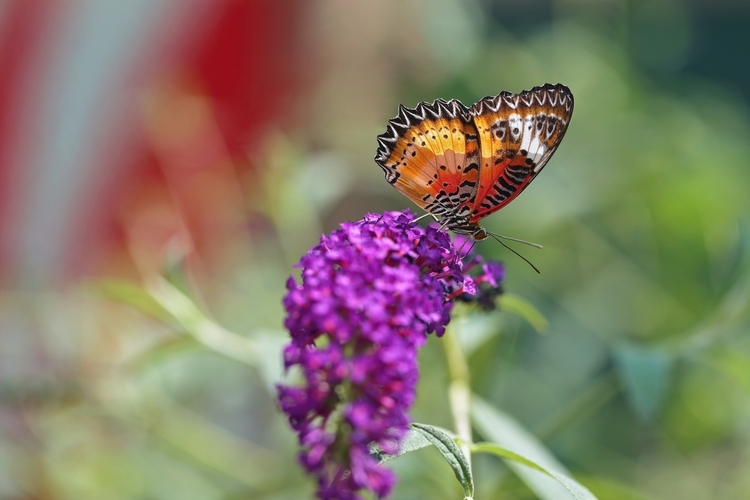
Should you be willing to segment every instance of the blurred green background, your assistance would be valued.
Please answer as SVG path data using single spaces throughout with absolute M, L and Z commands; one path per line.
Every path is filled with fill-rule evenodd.
M 296 442 L 274 402 L 273 385 L 282 378 L 280 350 L 286 338 L 280 301 L 293 263 L 325 233 L 366 213 L 410 207 L 410 203 L 385 182 L 373 159 L 376 140 L 399 105 L 459 97 L 466 105 L 505 89 L 516 92 L 546 83 L 565 83 L 575 95 L 575 110 L 567 136 L 541 176 L 516 201 L 484 222 L 489 230 L 544 244 L 544 250 L 518 248 L 542 270 L 541 276 L 493 241 L 479 243 L 476 251 L 507 263 L 506 292 L 530 302 L 549 323 L 542 333 L 510 311 L 462 319 L 451 332 L 478 346 L 469 359 L 473 390 L 530 429 L 599 499 L 750 499 L 750 130 L 750 60 L 750 4 L 738 1 L 515 0 L 350 2 L 330 0 L 291 5 L 289 15 L 296 17 L 291 78 L 294 88 L 280 106 L 283 123 L 266 122 L 253 131 L 254 148 L 231 158 L 235 174 L 220 178 L 226 189 L 206 190 L 208 214 L 231 229 L 197 260 L 192 245 L 177 237 L 155 247 L 135 229 L 124 246 L 133 268 L 103 267 L 86 278 L 24 290 L 7 289 L 0 298 L 3 349 L 0 355 L 0 499 L 293 499 L 309 497 L 313 486 L 296 465 Z M 461 499 L 459 486 L 437 452 L 427 449 L 391 461 L 400 479 L 393 498 Z M 420 356 L 422 379 L 413 416 L 416 421 L 450 427 L 445 360 L 439 339 L 432 337 Z M 477 499 L 528 499 L 535 495 L 497 459 L 476 457 Z M 189 98 L 168 101 L 177 108 L 154 107 L 156 115 L 211 99 L 189 85 Z M 148 109 L 146 127 L 158 141 L 179 123 L 153 118 Z

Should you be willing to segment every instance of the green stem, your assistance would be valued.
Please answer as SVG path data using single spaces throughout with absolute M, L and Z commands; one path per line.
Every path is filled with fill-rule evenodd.
M 445 351 L 450 380 L 448 392 L 449 401 L 454 421 L 456 432 L 460 440 L 459 444 L 470 466 L 471 462 L 472 432 L 470 414 L 470 381 L 469 368 L 460 345 L 456 336 L 456 332 L 449 328 L 443 338 L 442 344 Z

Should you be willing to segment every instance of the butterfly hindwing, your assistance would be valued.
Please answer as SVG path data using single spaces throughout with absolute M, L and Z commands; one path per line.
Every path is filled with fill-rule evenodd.
M 547 84 L 518 94 L 503 92 L 493 97 L 486 97 L 468 109 L 477 129 L 481 146 L 480 183 L 472 208 L 471 222 L 475 223 L 506 205 L 522 192 L 542 169 L 557 148 L 565 133 L 573 110 L 573 97 L 569 89 L 562 84 L 554 85 Z
M 476 130 L 467 113 L 466 107 L 457 100 L 446 101 L 439 99 L 432 104 L 421 103 L 414 109 L 401 106 L 397 117 L 390 121 L 386 133 L 378 137 L 380 147 L 375 158 L 385 173 L 387 181 L 419 206 L 434 215 L 441 216 L 462 211 L 469 213 L 478 180 L 478 148 Z

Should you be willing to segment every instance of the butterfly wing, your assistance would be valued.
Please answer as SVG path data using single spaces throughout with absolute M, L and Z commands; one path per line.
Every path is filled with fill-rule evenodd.
M 401 106 L 397 117 L 389 121 L 387 131 L 378 137 L 379 147 L 374 159 L 384 171 L 386 180 L 425 211 L 437 216 L 453 216 L 460 212 L 468 215 L 476 192 L 479 174 L 479 153 L 476 130 L 465 106 L 457 100 L 446 101 L 439 99 L 432 104 L 422 102 L 413 109 Z
M 539 173 L 557 148 L 567 129 L 573 110 L 573 96 L 567 86 L 546 84 L 518 94 L 503 92 L 494 97 L 486 97 L 472 106 L 468 111 L 476 127 L 481 148 L 479 185 L 473 201 L 471 223 L 475 223 L 506 205 L 522 192 Z

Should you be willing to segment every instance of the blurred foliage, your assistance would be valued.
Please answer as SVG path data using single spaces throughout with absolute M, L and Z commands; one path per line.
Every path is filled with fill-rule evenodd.
M 209 288 L 180 273 L 179 261 L 163 278 L 144 275 L 142 283 L 100 282 L 45 296 L 4 293 L 0 301 L 3 330 L 33 328 L 56 360 L 20 358 L 23 346 L 3 344 L 4 379 L 0 381 L 0 498 L 296 499 L 309 497 L 312 486 L 295 464 L 296 443 L 275 405 L 273 385 L 281 376 L 280 347 L 286 338 L 280 301 L 293 264 L 326 231 L 365 212 L 408 207 L 371 160 L 377 136 L 401 103 L 456 97 L 468 103 L 505 89 L 517 91 L 547 82 L 567 84 L 576 96 L 576 108 L 568 134 L 547 168 L 522 197 L 486 221 L 488 229 L 545 244 L 545 250 L 523 250 L 542 271 L 541 277 L 496 244 L 481 243 L 477 250 L 508 264 L 506 312 L 461 318 L 451 329 L 470 353 L 472 391 L 519 422 L 600 499 L 750 499 L 750 335 L 750 220 L 750 122 L 745 103 L 724 86 L 678 73 L 690 51 L 691 13 L 675 2 L 551 2 L 540 22 L 529 22 L 520 6 L 504 18 L 502 2 L 442 1 L 345 5 L 324 1 L 310 6 L 310 36 L 322 69 L 309 99 L 310 124 L 290 134 L 271 133 L 247 202 L 254 223 L 240 254 L 223 263 Z M 461 499 L 461 489 L 436 451 L 427 448 L 390 461 L 400 477 L 394 498 Z M 414 419 L 450 429 L 445 357 L 436 338 L 431 338 L 421 356 L 422 377 Z M 478 454 L 475 460 L 476 499 L 527 499 L 536 495 L 497 458 Z

